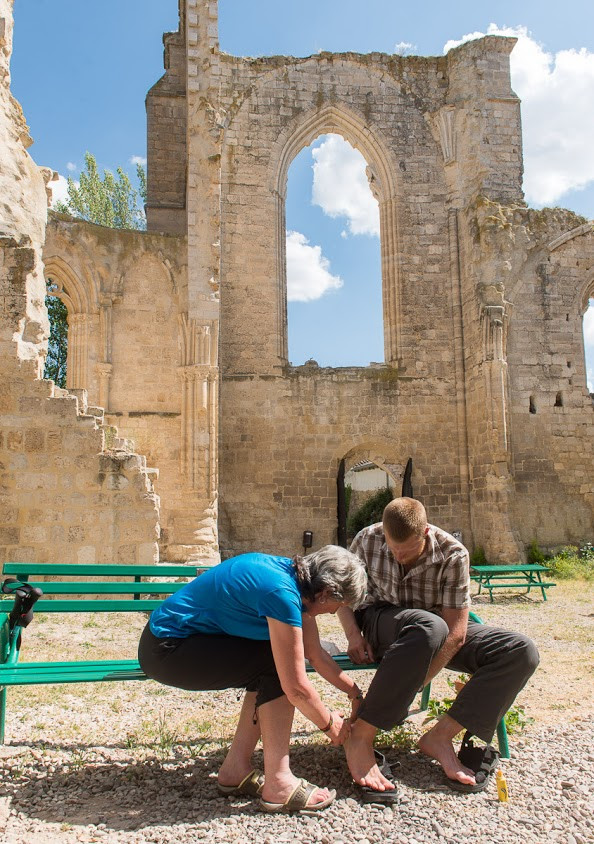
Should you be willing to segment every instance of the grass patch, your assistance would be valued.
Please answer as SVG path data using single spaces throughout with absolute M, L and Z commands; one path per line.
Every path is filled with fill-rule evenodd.
M 551 574 L 559 579 L 577 579 L 589 581 L 594 581 L 594 547 L 589 543 L 581 548 L 574 546 L 567 546 L 563 548 L 552 557 L 544 562 Z
M 519 705 L 513 705 L 506 714 L 505 719 L 507 731 L 510 736 L 521 732 L 528 726 L 534 722 L 534 719 L 527 715 L 523 706 Z M 447 696 L 440 699 L 432 698 L 428 701 L 427 716 L 426 721 L 430 721 L 438 718 L 442 715 L 447 713 L 454 701 L 454 697 Z M 454 690 L 459 691 L 460 686 L 468 681 L 469 677 L 467 675 L 461 674 L 453 680 L 447 677 L 447 684 Z
M 412 750 L 416 744 L 418 736 L 410 725 L 406 724 L 399 725 L 388 731 L 379 731 L 376 736 L 374 743 L 377 748 L 390 746 L 394 748 L 407 751 Z

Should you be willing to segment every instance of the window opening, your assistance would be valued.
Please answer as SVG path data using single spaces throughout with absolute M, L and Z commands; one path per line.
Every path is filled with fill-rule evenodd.
M 555 403 L 554 407 L 563 407 L 563 399 L 562 392 L 557 392 L 556 397 Z
M 53 380 L 57 387 L 66 388 L 68 340 L 68 310 L 65 304 L 56 294 L 59 286 L 50 278 L 46 282 L 46 291 L 45 304 L 48 310 L 48 316 L 50 324 L 50 336 L 48 342 L 48 350 L 44 370 L 44 378 Z
M 529 412 L 532 414 L 536 414 L 536 406 L 534 396 L 530 396 L 529 403 Z
M 349 543 L 360 530 L 368 525 L 381 521 L 384 508 L 400 491 L 396 489 L 396 481 L 389 473 L 369 460 L 361 460 L 352 466 L 344 475 L 347 521 L 347 539 Z
M 322 135 L 295 157 L 288 172 L 286 211 L 288 327 L 289 359 L 293 365 L 300 365 L 312 358 L 321 366 L 367 366 L 371 362 L 384 362 L 384 344 L 379 217 L 378 203 L 370 190 L 363 156 L 338 134 Z
M 584 341 L 585 363 L 587 386 L 589 393 L 594 395 L 594 298 L 589 298 L 588 307 L 585 312 L 582 325 Z

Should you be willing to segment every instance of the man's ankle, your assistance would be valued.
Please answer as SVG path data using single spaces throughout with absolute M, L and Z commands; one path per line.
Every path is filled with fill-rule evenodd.
M 353 724 L 351 728 L 351 736 L 357 741 L 361 741 L 372 745 L 378 730 L 377 728 L 364 720 L 359 718 Z

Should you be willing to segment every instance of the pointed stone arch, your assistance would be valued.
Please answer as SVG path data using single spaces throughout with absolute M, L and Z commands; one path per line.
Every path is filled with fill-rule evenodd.
M 89 389 L 89 318 L 94 309 L 89 290 L 69 264 L 61 256 L 56 255 L 44 259 L 45 277 L 56 285 L 56 289 L 47 293 L 62 300 L 68 310 L 68 341 L 66 379 L 66 389 Z
M 367 164 L 367 173 L 371 190 L 379 205 L 380 215 L 380 234 L 384 331 L 384 354 L 386 363 L 396 364 L 401 357 L 400 324 L 400 288 L 397 257 L 399 250 L 397 200 L 398 194 L 397 165 L 379 131 L 367 124 L 363 116 L 342 105 L 334 105 L 319 109 L 312 109 L 284 129 L 271 151 L 268 186 L 275 199 L 275 254 L 276 272 L 279 288 L 279 324 L 283 329 L 279 332 L 280 344 L 278 355 L 284 361 L 288 360 L 287 328 L 286 227 L 285 201 L 288 171 L 291 164 L 300 151 L 321 135 L 333 133 L 340 135 L 362 154 Z
M 62 300 L 68 309 L 69 313 L 89 313 L 93 310 L 92 299 L 88 289 L 68 262 L 58 255 L 48 257 L 44 256 L 45 274 L 46 279 L 51 279 L 57 286 L 56 291 L 50 294 L 56 296 Z

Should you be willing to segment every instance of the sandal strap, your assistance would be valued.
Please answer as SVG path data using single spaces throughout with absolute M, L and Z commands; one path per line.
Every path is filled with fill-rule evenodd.
M 252 769 L 245 778 L 241 781 L 237 787 L 237 790 L 249 796 L 259 796 L 262 791 L 264 783 L 264 778 L 262 774 L 255 769 Z
M 474 772 L 477 783 L 483 783 L 493 771 L 499 758 L 499 753 L 489 744 L 484 747 L 479 747 L 475 746 L 471 739 L 471 734 L 467 731 L 464 736 L 458 755 L 460 761 Z
M 317 790 L 318 786 L 311 784 L 304 779 L 300 779 L 298 784 L 284 804 L 286 809 L 292 811 L 306 808 L 309 800 L 313 793 Z

